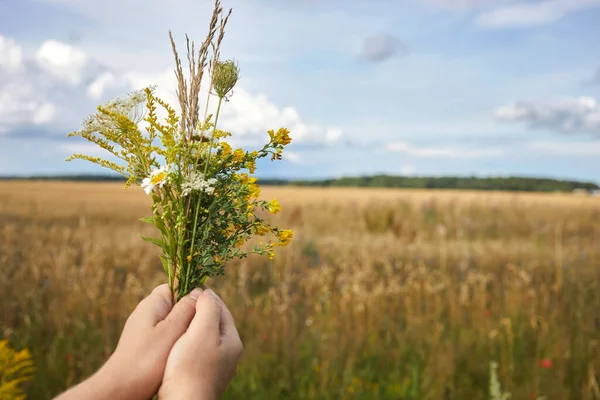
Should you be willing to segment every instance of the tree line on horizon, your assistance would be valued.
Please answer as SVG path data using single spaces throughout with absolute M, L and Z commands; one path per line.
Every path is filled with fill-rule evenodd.
M 513 177 L 424 177 L 406 176 L 376 175 L 375 176 L 345 177 L 332 179 L 308 180 L 271 179 L 267 178 L 259 179 L 259 183 L 266 186 L 334 187 L 361 187 L 384 188 L 435 189 L 491 190 L 506 191 L 551 192 L 557 191 L 562 192 L 570 192 L 577 189 L 581 189 L 589 191 L 599 190 L 600 186 L 596 183 L 567 180 L 561 180 L 545 178 Z M 72 175 L 70 176 L 42 176 L 20 177 L 0 177 L 3 180 L 43 180 L 96 182 L 109 181 L 125 181 L 123 177 L 112 175 Z
M 422 177 L 378 175 L 374 176 L 354 177 L 346 177 L 316 181 L 312 180 L 295 181 L 287 183 L 292 185 L 303 186 L 346 187 L 372 187 L 395 188 L 431 189 L 491 190 L 513 191 L 552 192 L 556 191 L 565 192 L 570 192 L 577 189 L 583 189 L 589 191 L 597 190 L 600 188 L 596 183 L 566 180 L 560 180 L 545 178 L 513 177 Z

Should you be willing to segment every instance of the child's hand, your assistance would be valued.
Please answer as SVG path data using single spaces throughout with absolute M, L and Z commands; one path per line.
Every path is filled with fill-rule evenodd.
M 169 354 L 175 343 L 186 331 L 195 314 L 195 301 L 202 293 L 202 289 L 196 289 L 173 306 L 169 287 L 165 284 L 158 287 L 139 304 L 127 320 L 116 350 L 106 363 L 96 374 L 86 381 L 60 396 L 57 400 L 78 399 L 149 399 L 157 392 L 160 386 Z
M 243 347 L 232 316 L 225 304 L 210 290 L 206 290 L 196 301 L 196 313 L 188 329 L 177 341 L 169 354 L 159 395 L 159 399 L 186 399 L 215 400 L 225 391 L 235 372 Z

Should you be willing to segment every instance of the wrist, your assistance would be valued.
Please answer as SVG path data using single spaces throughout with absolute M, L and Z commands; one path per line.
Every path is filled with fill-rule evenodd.
M 218 400 L 218 396 L 210 389 L 210 385 L 206 385 L 198 379 L 194 379 L 190 377 L 178 376 L 173 378 L 164 380 L 159 390 L 159 399 L 162 400 Z
M 105 394 L 104 398 L 112 400 L 137 399 L 140 397 L 136 395 L 135 387 L 129 384 L 126 377 L 123 374 L 119 379 L 119 374 L 108 365 L 104 365 L 95 375 L 90 378 L 92 382 L 91 387 L 93 387 Z
M 92 382 L 91 387 L 98 388 L 104 395 L 101 399 L 116 400 L 146 400 L 154 394 L 148 394 L 149 387 L 142 382 L 136 379 L 136 371 L 125 371 L 116 364 L 110 359 L 95 375 L 90 378 Z
M 128 393 L 122 389 L 126 389 L 120 385 L 118 381 L 111 379 L 101 370 L 93 375 L 60 395 L 54 400 L 74 400 L 78 399 L 99 400 L 117 400 L 131 398 Z

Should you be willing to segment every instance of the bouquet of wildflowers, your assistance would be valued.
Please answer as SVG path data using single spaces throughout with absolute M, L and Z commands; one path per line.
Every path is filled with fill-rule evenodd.
M 82 137 L 104 149 L 123 162 L 119 163 L 97 157 L 81 154 L 72 155 L 66 160 L 83 159 L 108 168 L 127 177 L 126 188 L 134 184 L 140 185 L 148 196 L 152 196 L 152 216 L 141 220 L 157 226 L 160 238 L 142 238 L 162 248 L 161 260 L 171 288 L 177 300 L 204 283 L 206 279 L 224 273 L 224 263 L 234 258 L 242 258 L 254 253 L 274 258 L 274 247 L 288 245 L 293 232 L 272 226 L 256 214 L 261 209 L 274 214 L 282 210 L 277 200 L 266 201 L 259 199 L 260 191 L 255 176 L 256 160 L 266 157 L 280 161 L 284 147 L 292 141 L 286 128 L 268 131 L 268 142 L 260 149 L 250 152 L 239 149 L 233 150 L 226 140 L 232 134 L 218 129 L 219 113 L 229 98 L 239 78 L 239 68 L 233 60 L 219 60 L 219 49 L 231 10 L 224 18 L 220 2 L 216 0 L 208 35 L 196 54 L 193 43 L 187 37 L 187 52 L 189 64 L 189 80 L 184 77 L 180 59 L 171 34 L 170 39 L 176 63 L 175 73 L 178 83 L 177 93 L 181 110 L 180 115 L 168 104 L 155 96 L 154 87 L 149 87 L 98 107 L 97 112 L 85 121 L 81 129 L 68 135 Z M 209 91 L 203 120 L 199 116 L 199 93 L 205 71 L 209 74 Z M 273 237 L 265 242 L 262 238 L 251 249 L 243 246 L 253 235 Z M 217 98 L 216 115 L 207 115 L 208 105 L 211 95 Z M 159 107 L 165 110 L 166 118 L 162 121 L 156 116 Z M 144 122 L 146 126 L 143 131 L 139 125 Z

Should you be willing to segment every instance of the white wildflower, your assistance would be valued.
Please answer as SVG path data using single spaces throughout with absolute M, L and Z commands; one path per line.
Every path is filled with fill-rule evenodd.
M 182 184 L 182 196 L 188 196 L 192 192 L 204 192 L 208 194 L 213 194 L 217 181 L 218 180 L 214 178 L 204 179 L 204 175 L 201 173 L 193 172 L 187 176 Z
M 106 107 L 117 113 L 130 116 L 133 121 L 139 122 L 143 116 L 143 111 L 139 110 L 139 106 L 144 104 L 147 100 L 147 96 L 144 90 L 138 90 L 131 92 L 126 96 L 113 99 L 106 104 Z M 154 91 L 154 87 L 150 87 L 150 91 Z
M 143 179 L 141 186 L 144 190 L 146 194 L 150 194 L 156 186 L 160 187 L 162 188 L 168 177 L 168 166 L 164 166 L 159 168 L 152 171 L 149 177 Z

